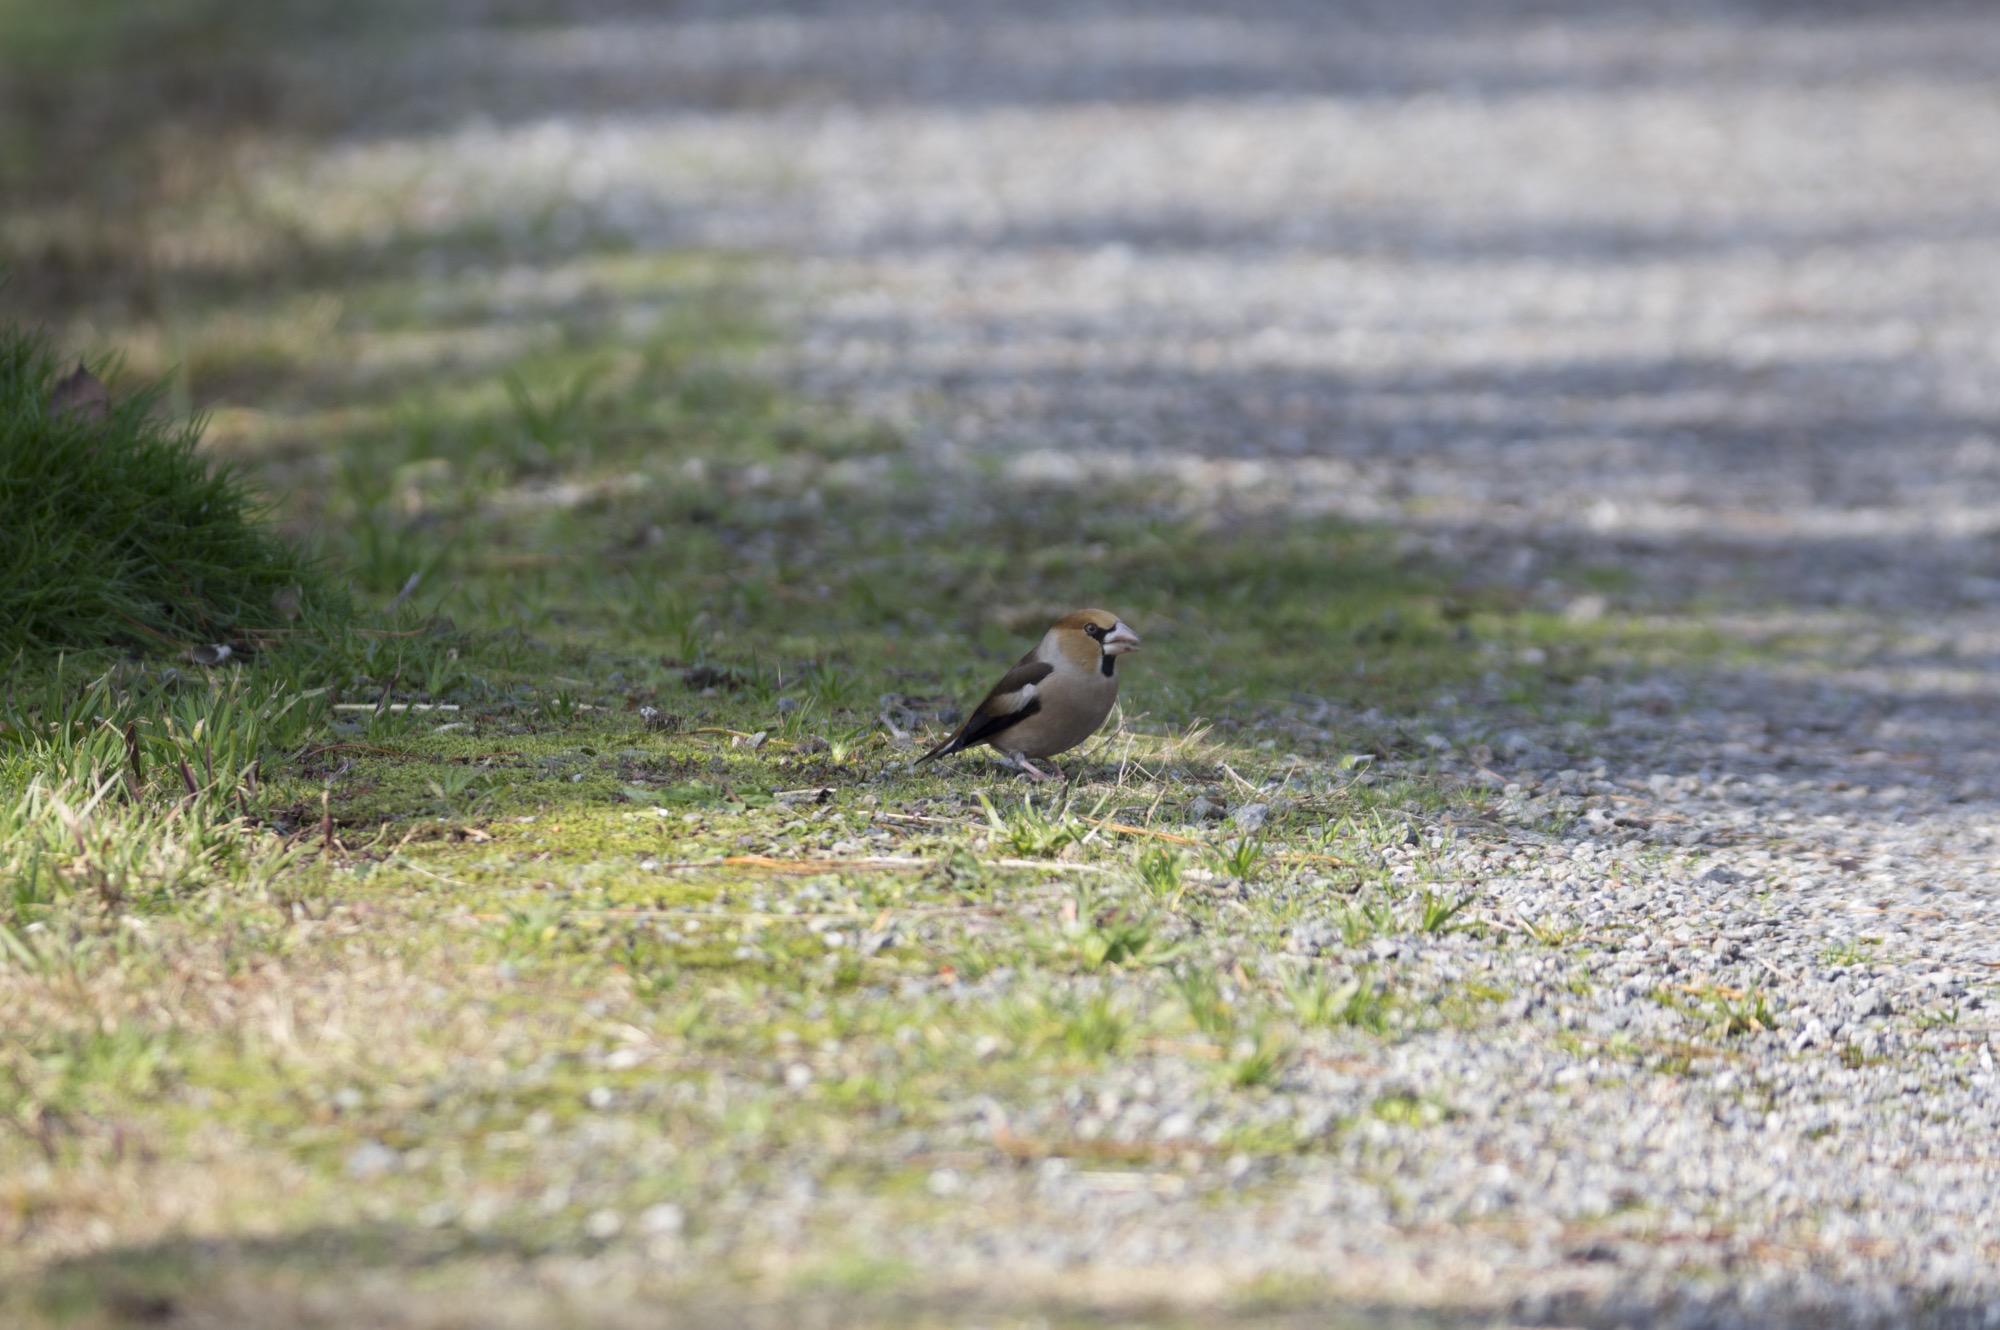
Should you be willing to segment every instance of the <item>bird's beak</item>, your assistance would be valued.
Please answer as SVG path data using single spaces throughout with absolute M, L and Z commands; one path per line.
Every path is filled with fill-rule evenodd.
M 1116 655 L 1138 650 L 1142 642 L 1137 634 L 1121 621 L 1115 624 L 1112 631 L 1102 639 L 1102 651 L 1108 655 Z

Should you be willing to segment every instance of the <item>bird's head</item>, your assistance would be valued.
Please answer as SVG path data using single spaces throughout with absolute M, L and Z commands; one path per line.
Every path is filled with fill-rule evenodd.
M 1109 658 L 1139 649 L 1141 641 L 1138 635 L 1115 615 L 1103 609 L 1084 609 L 1068 615 L 1052 626 L 1050 632 L 1063 652 L 1081 663 L 1103 661 L 1109 674 Z

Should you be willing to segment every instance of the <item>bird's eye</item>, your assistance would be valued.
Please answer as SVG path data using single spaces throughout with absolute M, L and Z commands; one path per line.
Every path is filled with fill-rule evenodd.
M 1090 624 L 1085 627 L 1086 633 L 1094 639 L 1102 639 L 1104 635 L 1104 629 L 1099 626 L 1094 624 Z

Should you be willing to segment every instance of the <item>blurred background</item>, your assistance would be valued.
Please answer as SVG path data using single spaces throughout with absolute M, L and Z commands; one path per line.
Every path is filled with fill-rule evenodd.
M 937 473 L 1071 485 L 1151 477 L 1210 500 L 1395 523 L 1494 558 L 1487 571 L 1534 587 L 1548 558 L 1584 557 L 1631 595 L 1984 610 L 2000 593 L 1990 542 L 2000 514 L 1996 302 L 2000 302 L 2000 24 L 1979 4 L 1705 0 L 1643 5 L 1431 0 L 1414 3 L 882 3 L 243 3 L 208 0 L 48 5 L 0 4 L 0 261 L 5 311 L 143 380 L 177 367 L 178 402 L 211 411 L 217 451 L 261 459 L 280 494 L 327 467 L 364 407 L 545 370 L 566 352 L 637 347 L 686 314 L 691 285 L 720 300 L 716 264 L 751 255 L 755 309 L 787 329 L 765 361 L 809 395 L 895 426 L 911 459 Z

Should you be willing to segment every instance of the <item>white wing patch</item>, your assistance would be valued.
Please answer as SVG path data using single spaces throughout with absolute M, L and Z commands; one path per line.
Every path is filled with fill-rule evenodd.
M 1029 683 L 997 700 L 1005 701 L 1005 713 L 1011 714 L 1025 709 L 1034 701 L 1038 694 L 1038 685 Z

